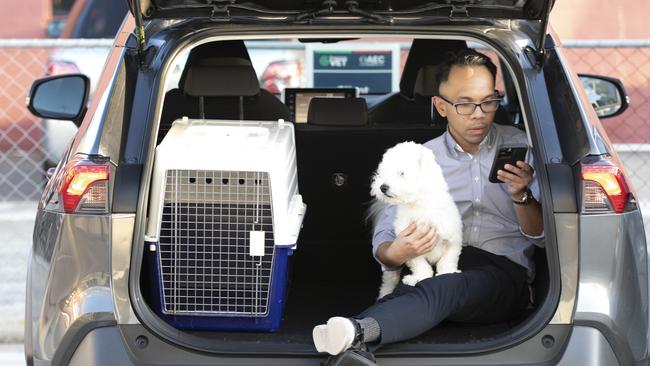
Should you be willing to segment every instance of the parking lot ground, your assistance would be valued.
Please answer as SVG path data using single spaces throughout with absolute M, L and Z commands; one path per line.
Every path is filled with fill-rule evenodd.
M 0 365 L 7 366 L 25 366 L 26 364 L 24 356 L 23 344 L 15 343 L 9 344 L 0 344 Z
M 0 322 L 2 326 L 0 330 L 0 343 L 14 343 L 23 341 L 25 284 L 28 253 L 31 245 L 33 225 L 36 209 L 36 202 L 1 202 L 0 207 L 0 278 L 2 279 L 0 287 Z M 0 365 L 6 365 L 1 361 Z

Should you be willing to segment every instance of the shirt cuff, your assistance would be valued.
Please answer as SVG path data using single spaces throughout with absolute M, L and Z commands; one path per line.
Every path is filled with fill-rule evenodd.
M 536 240 L 543 239 L 545 236 L 544 230 L 540 235 L 536 235 L 536 236 L 525 233 L 521 227 L 522 226 L 519 226 L 519 230 L 521 233 L 523 235 L 529 239 Z
M 382 230 L 377 232 L 376 232 L 374 236 L 372 241 L 374 250 L 373 252 L 383 243 L 389 241 L 391 242 L 395 240 L 396 237 L 392 231 L 393 230 Z
M 385 242 L 392 242 L 395 238 L 389 234 L 383 235 L 376 235 L 374 239 L 382 239 L 382 241 L 375 241 L 375 245 L 373 245 L 372 252 L 373 256 L 377 262 L 381 267 L 382 271 L 393 271 L 401 269 L 401 267 L 391 267 L 384 264 L 378 257 L 377 253 L 379 246 Z

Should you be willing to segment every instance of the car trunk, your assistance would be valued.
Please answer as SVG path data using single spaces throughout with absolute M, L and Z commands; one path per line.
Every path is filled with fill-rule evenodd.
M 354 316 L 375 302 L 380 282 L 381 271 L 370 253 L 369 240 L 359 241 L 334 240 L 300 242 L 300 246 L 295 252 L 288 268 L 290 275 L 286 302 L 279 331 L 274 332 L 182 330 L 177 335 L 180 341 L 188 334 L 213 345 L 212 350 L 234 349 L 245 350 L 252 353 L 315 353 L 311 334 L 313 326 L 324 323 L 331 316 Z M 448 353 L 481 350 L 481 343 L 490 344 L 509 338 L 513 329 L 523 325 L 536 308 L 536 304 L 542 303 L 548 289 L 548 277 L 543 249 L 537 251 L 538 273 L 533 287 L 535 300 L 523 316 L 512 321 L 492 324 L 471 324 L 446 321 L 418 337 L 382 348 L 380 352 Z M 152 284 L 148 276 L 141 276 L 141 288 L 149 295 L 144 297 L 149 304 L 156 300 L 149 290 Z M 148 262 L 143 268 L 144 273 L 150 271 Z
M 308 208 L 295 250 L 289 258 L 287 269 L 288 277 L 286 301 L 279 330 L 274 332 L 201 330 L 183 329 L 174 338 L 185 344 L 217 351 L 226 349 L 254 353 L 290 353 L 307 354 L 315 352 L 310 331 L 315 325 L 323 323 L 331 316 L 354 316 L 373 303 L 377 296 L 382 270 L 371 254 L 371 226 L 365 222 L 365 214 L 370 202 L 369 188 L 370 178 L 384 150 L 398 142 L 409 139 L 424 142 L 443 133 L 444 127 L 391 125 L 356 128 L 297 125 L 295 133 L 299 190 Z M 382 348 L 379 352 L 445 353 L 454 352 L 479 351 L 509 339 L 513 329 L 523 326 L 547 294 L 549 281 L 544 250 L 538 250 L 535 259 L 538 264 L 538 273 L 534 286 L 534 299 L 525 315 L 509 322 L 485 325 L 445 322 L 416 338 Z M 145 259 L 140 283 L 142 292 L 150 306 L 157 301 L 158 295 L 152 288 L 151 272 L 156 263 Z M 336 177 L 344 177 L 344 182 L 336 182 Z
M 442 135 L 446 130 L 446 124 L 403 121 L 401 116 L 399 121 L 351 126 L 320 125 L 307 123 L 292 123 L 294 130 L 298 188 L 307 209 L 295 248 L 287 258 L 286 275 L 286 299 L 283 303 L 278 329 L 265 330 L 176 326 L 154 310 L 160 300 L 160 290 L 155 284 L 158 279 L 154 276 L 157 264 L 147 242 L 143 243 L 144 259 L 140 274 L 140 290 L 151 312 L 140 318 L 144 323 L 167 340 L 189 347 L 214 352 L 244 352 L 250 354 L 315 354 L 311 333 L 314 326 L 326 322 L 331 316 L 354 316 L 373 304 L 377 297 L 382 272 L 371 251 L 372 226 L 366 221 L 366 213 L 370 205 L 370 179 L 384 151 L 399 142 L 409 140 L 421 143 Z M 532 286 L 531 303 L 524 315 L 511 321 L 493 324 L 471 324 L 446 321 L 416 338 L 381 348 L 378 353 L 440 354 L 484 352 L 517 342 L 545 324 L 556 306 L 551 303 L 549 274 L 545 251 L 538 248 L 535 254 L 537 276 Z M 187 114 L 184 110 L 165 123 L 166 113 L 163 109 L 157 140 L 159 144 L 174 119 Z M 205 112 L 208 119 L 238 119 L 231 116 L 209 116 L 209 103 L 219 107 L 211 113 L 225 113 L 224 103 L 205 100 Z M 249 101 L 234 98 L 226 102 L 243 104 L 244 114 L 253 109 Z M 168 91 L 164 104 L 170 100 Z

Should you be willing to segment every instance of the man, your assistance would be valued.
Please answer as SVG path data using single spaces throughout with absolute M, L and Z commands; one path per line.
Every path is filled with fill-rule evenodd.
M 534 277 L 534 265 L 531 257 L 535 245 L 543 245 L 543 224 L 541 206 L 534 197 L 539 195 L 531 164 L 522 161 L 498 171 L 499 184 L 488 183 L 488 176 L 498 145 L 505 143 L 527 143 L 526 134 L 513 127 L 492 124 L 500 100 L 495 92 L 496 66 L 484 55 L 472 50 L 464 50 L 450 56 L 440 67 L 437 77 L 439 95 L 433 98 L 436 110 L 449 121 L 447 131 L 441 136 L 424 144 L 433 150 L 463 219 L 463 249 L 459 262 L 460 273 L 442 275 L 420 281 L 416 286 L 399 285 L 396 290 L 354 318 L 333 317 L 325 324 L 316 326 L 313 331 L 314 342 L 318 351 L 335 355 L 364 343 L 385 344 L 404 340 L 420 335 L 444 320 L 491 323 L 508 320 L 521 314 L 529 302 L 528 284 Z M 394 207 L 388 207 L 376 225 L 373 240 L 373 253 L 382 266 L 388 269 L 401 267 L 406 261 L 430 251 L 437 241 L 436 229 L 432 227 L 417 227 L 414 223 L 396 235 L 393 231 Z M 526 160 L 533 161 L 530 152 Z

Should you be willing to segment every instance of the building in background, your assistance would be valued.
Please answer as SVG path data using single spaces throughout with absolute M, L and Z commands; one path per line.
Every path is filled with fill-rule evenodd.
M 650 1 L 644 0 L 619 0 L 615 1 L 607 0 L 556 0 L 551 17 L 551 24 L 562 39 L 646 39 L 650 37 L 646 23 L 646 15 L 650 13 Z M 35 38 L 46 37 L 48 23 L 55 18 L 65 17 L 75 0 L 22 0 L 20 1 L 4 1 L 3 10 L 0 14 L 0 38 Z
M 8 0 L 3 2 L 3 10 L 0 14 L 0 39 L 13 38 L 43 38 L 48 37 L 48 26 L 52 26 L 53 22 L 64 20 L 73 4 L 75 0 L 32 0 L 10 1 Z
M 646 0 L 556 0 L 551 16 L 551 23 L 554 29 L 563 40 L 587 39 L 589 40 L 602 39 L 650 39 L 647 23 L 647 17 L 650 13 L 650 1 Z
M 618 78 L 623 82 L 630 97 L 630 108 L 620 116 L 603 120 L 603 125 L 613 143 L 634 144 L 627 147 L 637 153 L 643 152 L 643 165 L 650 164 L 650 147 L 647 143 L 650 139 L 650 103 L 650 56 L 647 52 L 647 45 L 641 49 L 637 47 L 623 47 L 621 40 L 630 41 L 650 40 L 650 33 L 647 26 L 647 16 L 650 12 L 650 0 L 619 0 L 615 2 L 608 0 L 557 0 L 551 15 L 551 23 L 554 29 L 567 45 L 567 40 L 611 40 L 613 47 L 575 48 L 566 49 L 565 53 L 574 72 L 606 75 Z M 638 190 L 645 185 L 636 184 Z
M 24 0 L 20 1 L 3 1 L 3 10 L 0 14 L 0 38 L 42 38 L 47 36 L 46 32 L 48 23 L 52 18 L 52 0 Z

